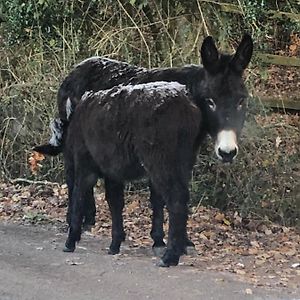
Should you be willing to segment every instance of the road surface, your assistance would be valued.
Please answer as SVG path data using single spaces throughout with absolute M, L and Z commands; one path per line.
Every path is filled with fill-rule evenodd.
M 277 300 L 300 299 L 299 297 L 285 290 L 269 290 L 254 287 L 250 284 L 239 282 L 229 275 L 198 269 L 194 267 L 181 265 L 177 267 L 165 268 L 160 268 L 156 266 L 157 259 L 152 257 L 147 249 L 141 249 L 139 253 L 125 247 L 122 251 L 125 255 L 112 256 L 106 255 L 106 248 L 110 241 L 84 235 L 79 247 L 75 253 L 62 253 L 62 247 L 66 234 L 61 232 L 57 227 L 46 226 L 29 226 L 0 223 L 0 300 L 95 300 L 113 300 L 172 299 L 225 300 L 262 299 Z

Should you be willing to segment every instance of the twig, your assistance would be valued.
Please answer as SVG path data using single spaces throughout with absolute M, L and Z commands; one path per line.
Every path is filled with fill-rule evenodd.
M 12 184 L 19 183 L 25 183 L 32 184 L 49 185 L 55 185 L 60 186 L 60 184 L 56 182 L 51 182 L 46 180 L 44 181 L 35 180 L 31 180 L 23 178 L 17 178 L 15 179 L 9 179 L 10 183 L 14 183 Z
M 134 25 L 139 33 L 147 50 L 148 56 L 148 68 L 151 68 L 151 53 L 149 47 L 143 34 L 139 27 L 131 16 L 120 1 L 121 0 L 117 0 L 120 6 L 127 16 L 131 21 Z
M 194 210 L 194 214 L 193 212 L 192 217 L 195 216 L 198 210 L 201 205 L 203 200 L 206 195 L 206 193 L 204 192 L 200 200 L 199 200 L 197 205 L 195 209 Z
M 199 0 L 197 0 L 197 3 L 198 7 L 201 17 L 205 31 L 208 37 L 210 35 L 209 32 L 208 28 L 206 24 L 206 23 L 202 10 L 201 6 L 199 2 Z

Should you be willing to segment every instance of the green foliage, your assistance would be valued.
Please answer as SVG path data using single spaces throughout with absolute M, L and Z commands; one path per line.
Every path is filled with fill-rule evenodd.
M 273 38 L 273 43 L 278 45 L 278 41 L 283 40 L 288 40 L 292 32 L 296 31 L 300 32 L 300 27 L 299 20 L 297 23 L 296 19 L 290 18 L 284 15 L 279 16 L 278 12 L 300 12 L 300 5 L 298 4 L 287 1 L 272 1 L 258 0 L 260 1 L 252 0 L 243 0 L 243 10 L 244 14 L 243 19 L 247 27 L 252 28 L 253 36 L 257 42 L 257 47 L 265 50 L 270 47 L 270 38 Z M 265 38 L 268 37 L 269 41 Z
M 207 34 L 213 35 L 223 50 L 233 50 L 245 31 L 251 33 L 255 40 L 256 49 L 263 49 L 271 53 L 288 48 L 290 36 L 293 32 L 300 31 L 299 22 L 285 14 L 274 17 L 274 12 L 299 14 L 300 2 L 282 1 L 227 0 L 221 1 L 202 0 L 86 0 L 1 0 L 0 11 L 5 21 L 0 24 L 0 165 L 1 175 L 7 178 L 22 177 L 31 179 L 63 181 L 63 165 L 60 157 L 43 161 L 38 177 L 30 173 L 27 161 L 31 146 L 47 141 L 49 136 L 49 122 L 56 112 L 56 94 L 58 86 L 75 63 L 91 55 L 103 55 L 146 67 L 160 66 L 165 67 L 199 62 L 199 44 Z M 293 168 L 299 161 L 299 157 L 278 152 L 270 141 L 276 133 L 270 129 L 264 131 L 253 119 L 246 128 L 254 128 L 252 132 L 246 132 L 238 162 L 227 169 L 208 155 L 212 152 L 211 145 L 205 145 L 200 154 L 191 185 L 192 198 L 195 204 L 199 202 L 224 208 L 228 207 L 236 209 L 245 214 L 252 212 L 288 223 L 299 221 L 299 204 L 296 200 L 295 180 L 286 175 L 296 172 Z M 260 69 L 261 76 L 267 78 L 268 72 Z M 144 188 L 143 184 L 130 186 L 139 189 Z M 265 113 L 260 108 L 251 111 Z
M 26 1 L 18 0 L 3 0 L 2 7 L 2 11 L 5 18 L 5 23 L 4 28 L 6 35 L 6 41 L 10 44 L 19 43 L 23 40 L 44 38 L 44 40 L 49 42 L 61 39 L 61 32 L 65 30 L 65 26 L 72 25 L 72 32 L 80 34 L 82 29 L 87 33 L 89 33 L 88 27 L 84 28 L 84 20 L 85 14 L 89 13 L 91 18 L 96 12 L 96 8 L 102 1 L 80 1 L 70 0 L 66 1 L 62 0 L 30 0 Z

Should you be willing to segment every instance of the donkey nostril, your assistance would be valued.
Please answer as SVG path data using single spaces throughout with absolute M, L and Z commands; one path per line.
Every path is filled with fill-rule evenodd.
M 237 155 L 237 148 L 233 149 L 235 150 L 230 151 L 229 155 L 230 154 L 233 158 Z
M 235 148 L 235 149 L 228 152 L 223 151 L 221 148 L 218 148 L 218 153 L 220 157 L 221 157 L 224 162 L 231 162 L 235 157 L 237 154 L 237 148 Z

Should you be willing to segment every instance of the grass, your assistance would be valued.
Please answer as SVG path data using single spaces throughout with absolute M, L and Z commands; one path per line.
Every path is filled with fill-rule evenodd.
M 32 37 L 18 45 L 7 46 L 2 40 L 0 47 L 0 106 L 0 143 L 1 177 L 6 180 L 21 177 L 31 180 L 47 180 L 63 182 L 63 166 L 61 157 L 44 160 L 38 175 L 32 175 L 28 163 L 31 146 L 47 141 L 49 137 L 49 121 L 56 113 L 56 94 L 58 86 L 75 63 L 91 55 L 103 55 L 146 67 L 173 66 L 199 62 L 199 46 L 205 34 L 209 33 L 218 36 L 219 44 L 224 49 L 232 50 L 246 27 L 241 16 L 236 16 L 235 24 L 209 1 L 196 1 L 197 14 L 189 14 L 181 7 L 162 9 L 156 4 L 150 14 L 140 9 L 126 7 L 119 0 L 115 2 L 119 9 L 113 9 L 105 5 L 100 14 L 91 16 L 87 9 L 84 13 L 84 18 L 78 28 L 75 21 L 64 21 L 61 27 L 55 26 L 57 39 L 50 39 L 40 30 L 37 38 Z M 241 144 L 241 151 L 236 162 L 229 167 L 221 164 L 215 159 L 210 141 L 201 148 L 191 184 L 192 205 L 206 204 L 224 209 L 238 210 L 244 216 L 250 214 L 265 220 L 274 220 L 287 225 L 300 223 L 299 154 L 299 116 L 272 114 L 258 100 L 250 103 L 249 114 Z M 246 77 L 250 91 L 255 89 L 255 79 L 250 69 Z M 144 190 L 145 184 L 129 185 L 130 190 Z M 86 19 L 89 23 L 89 34 L 84 35 Z M 257 24 L 253 21 L 253 27 L 248 25 L 247 30 L 255 30 Z

